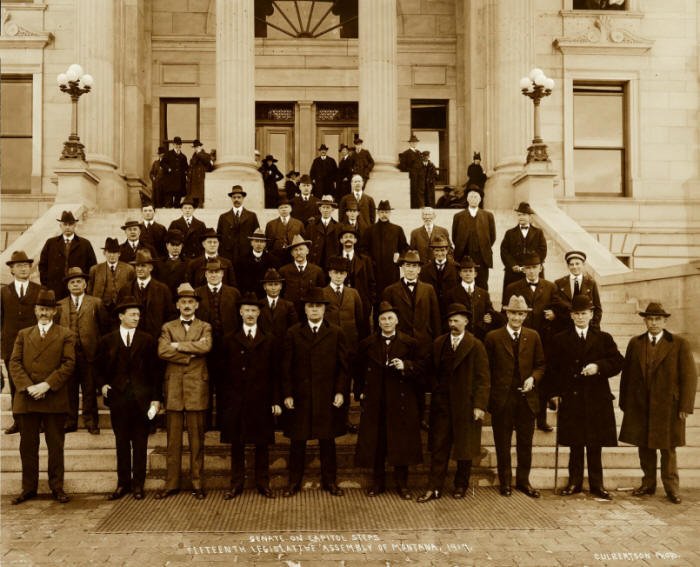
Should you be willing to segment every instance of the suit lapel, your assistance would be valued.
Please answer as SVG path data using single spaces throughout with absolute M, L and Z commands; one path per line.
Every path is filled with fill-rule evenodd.
M 462 340 L 459 344 L 456 351 L 453 363 L 453 370 L 457 368 L 461 363 L 469 352 L 473 346 L 473 341 L 465 330 L 465 334 Z
M 656 347 L 657 351 L 653 363 L 653 365 L 651 369 L 652 373 L 656 371 L 657 368 L 664 358 L 668 355 L 672 348 L 672 343 L 668 340 L 664 333 L 664 335 Z

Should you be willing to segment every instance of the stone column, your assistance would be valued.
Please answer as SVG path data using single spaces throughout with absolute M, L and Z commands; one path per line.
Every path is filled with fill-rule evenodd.
M 118 171 L 120 150 L 116 137 L 120 104 L 119 91 L 116 87 L 119 75 L 121 52 L 115 48 L 120 30 L 120 12 L 114 0 L 75 0 L 76 50 L 75 62 L 79 63 L 85 71 L 93 76 L 95 81 L 92 91 L 83 97 L 78 106 L 79 118 L 79 134 L 86 150 L 86 158 L 90 168 L 97 173 L 100 180 L 98 188 L 97 203 L 98 208 L 107 209 L 124 208 L 127 204 L 127 192 L 124 180 Z
M 376 199 L 390 199 L 394 207 L 408 207 L 410 202 L 408 175 L 397 170 L 396 165 L 398 157 L 397 142 L 398 103 L 397 50 L 397 17 L 396 0 L 371 0 L 358 3 L 359 17 L 359 118 L 360 136 L 376 162 L 366 189 Z
M 215 171 L 207 175 L 205 183 L 205 203 L 206 207 L 225 208 L 231 206 L 227 195 L 232 185 L 241 184 L 247 192 L 246 206 L 253 209 L 265 207 L 262 179 L 255 167 L 254 157 L 255 131 L 255 95 L 254 16 L 253 3 L 246 0 L 216 0 L 216 111 L 217 159 Z

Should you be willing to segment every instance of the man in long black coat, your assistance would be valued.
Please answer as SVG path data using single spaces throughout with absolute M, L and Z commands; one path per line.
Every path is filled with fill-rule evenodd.
M 281 296 L 284 280 L 275 268 L 270 268 L 265 274 L 261 281 L 265 293 L 259 319 L 259 324 L 263 332 L 274 336 L 276 343 L 276 348 L 281 351 L 287 331 L 298 322 L 298 316 L 294 303 L 285 299 Z
M 247 194 L 240 185 L 234 185 L 228 194 L 232 202 L 232 209 L 220 215 L 216 230 L 220 240 L 220 254 L 231 261 L 235 265 L 239 258 L 243 257 L 250 251 L 251 245 L 250 236 L 260 227 L 256 213 L 247 209 L 242 205 Z
M 201 236 L 206 230 L 205 224 L 200 220 L 194 217 L 194 203 L 190 198 L 185 198 L 181 205 L 182 216 L 172 221 L 167 230 L 177 229 L 183 234 L 183 247 L 181 255 L 187 260 L 194 258 L 201 254 L 202 249 L 201 244 Z
M 320 198 L 324 195 L 335 195 L 335 181 L 338 167 L 335 160 L 327 155 L 328 148 L 324 143 L 319 148 L 320 155 L 313 160 L 310 170 L 310 176 L 314 186 L 313 192 L 316 197 Z
M 273 335 L 262 332 L 258 324 L 261 302 L 253 292 L 243 296 L 238 302 L 242 328 L 228 332 L 223 339 L 227 371 L 220 382 L 217 398 L 217 406 L 220 413 L 221 442 L 231 443 L 231 487 L 224 495 L 225 501 L 235 498 L 243 492 L 245 474 L 244 444 L 255 444 L 255 480 L 257 491 L 266 498 L 274 498 L 269 482 L 269 444 L 274 443 L 274 417 L 282 414 L 276 361 Z
M 183 235 L 178 229 L 174 229 L 167 232 L 165 239 L 166 255 L 159 264 L 158 274 L 159 280 L 167 286 L 173 296 L 180 284 L 186 281 L 187 270 L 188 262 L 182 257 L 183 239 Z
M 350 192 L 351 181 L 354 165 L 353 155 L 347 145 L 341 144 L 339 148 L 340 156 L 338 162 L 335 199 L 339 201 Z
M 573 298 L 570 311 L 574 326 L 554 336 L 551 350 L 553 383 L 550 389 L 554 395 L 560 397 L 557 434 L 559 444 L 570 447 L 568 486 L 560 493 L 564 496 L 582 492 L 584 465 L 584 446 L 586 451 L 590 493 L 606 500 L 613 498 L 604 487 L 602 465 L 602 446 L 617 446 L 617 438 L 612 395 L 608 380 L 620 373 L 624 360 L 611 335 L 591 326 L 595 306 L 586 295 L 578 295 Z
M 166 152 L 165 159 L 167 166 L 162 182 L 162 190 L 164 201 L 164 207 L 177 208 L 180 202 L 181 198 L 185 197 L 187 185 L 188 159 L 181 151 L 182 145 L 182 141 L 179 136 L 175 136 L 173 140 L 174 148 Z
M 238 289 L 243 293 L 254 292 L 260 298 L 264 297 L 264 292 L 261 280 L 269 269 L 278 267 L 277 259 L 267 250 L 267 239 L 263 231 L 259 227 L 251 235 L 247 237 L 251 244 L 246 252 L 239 257 L 235 265 L 236 280 Z
M 519 259 L 522 255 L 535 253 L 540 257 L 541 262 L 545 262 L 547 251 L 547 244 L 543 231 L 530 223 L 535 212 L 527 202 L 521 202 L 516 210 L 519 225 L 506 231 L 500 246 L 500 253 L 505 272 L 503 286 L 504 293 L 510 283 L 524 279 L 524 274 Z
M 398 318 L 396 312 L 389 302 L 381 302 L 378 317 L 379 331 L 361 341 L 359 348 L 359 361 L 360 375 L 355 382 L 355 397 L 362 400 L 363 408 L 356 450 L 357 466 L 373 468 L 373 483 L 368 492 L 369 497 L 377 496 L 385 491 L 385 460 L 394 467 L 394 480 L 399 497 L 407 500 L 413 498 L 407 488 L 408 466 L 422 463 L 422 449 L 417 381 L 421 374 L 417 340 L 397 330 Z
M 411 204 L 411 208 L 418 208 L 419 196 L 424 188 L 419 181 L 424 180 L 421 174 L 422 166 L 422 158 L 421 151 L 417 149 L 416 145 L 419 140 L 413 133 L 408 141 L 409 147 L 399 154 L 399 159 L 398 170 L 409 173 Z
M 41 251 L 38 265 L 41 284 L 54 292 L 56 298 L 61 299 L 68 294 L 63 279 L 68 268 L 73 267 L 80 267 L 84 273 L 89 273 L 91 267 L 97 263 L 95 254 L 92 245 L 89 240 L 82 238 L 75 233 L 75 226 L 78 221 L 71 211 L 63 211 L 61 216 L 58 220 L 62 234 L 58 236 L 47 239 Z
M 326 276 L 321 268 L 308 260 L 310 240 L 305 240 L 301 235 L 296 235 L 289 246 L 293 261 L 281 267 L 279 271 L 285 282 L 283 295 L 285 299 L 294 303 L 300 320 L 303 319 L 304 312 L 303 299 L 307 294 L 309 290 L 315 287 L 323 287 L 326 283 Z
M 489 211 L 479 208 L 481 201 L 481 196 L 479 192 L 472 189 L 467 192 L 467 197 L 468 206 L 453 217 L 452 230 L 452 238 L 455 245 L 454 259 L 459 262 L 463 257 L 468 256 L 479 266 L 477 270 L 477 284 L 480 288 L 488 290 L 489 269 L 493 267 L 493 253 L 492 248 L 496 240 L 496 232 L 494 215 Z
M 287 333 L 284 346 L 282 372 L 282 388 L 287 421 L 284 433 L 290 438 L 289 483 L 284 496 L 292 496 L 300 491 L 303 475 L 307 440 L 319 439 L 322 488 L 335 496 L 342 496 L 343 492 L 336 482 L 337 471 L 335 438 L 346 433 L 345 413 L 342 408 L 348 385 L 347 351 L 345 338 L 342 329 L 326 321 L 323 316 L 327 302 L 321 289 L 313 288 L 307 292 L 303 302 L 307 321 L 296 324 Z
M 291 200 L 292 208 L 291 216 L 303 223 L 304 227 L 308 226 L 310 219 L 316 219 L 320 216 L 319 209 L 320 199 L 312 194 L 312 182 L 310 176 L 305 174 L 301 176 L 299 183 L 300 194 Z
M 442 329 L 446 331 L 446 311 L 449 304 L 447 297 L 448 293 L 457 285 L 460 280 L 459 275 L 459 266 L 452 259 L 448 257 L 449 243 L 445 238 L 437 237 L 429 244 L 430 248 L 433 252 L 433 259 L 425 263 L 421 268 L 419 276 L 420 281 L 432 285 L 437 295 L 441 319 L 445 322 Z

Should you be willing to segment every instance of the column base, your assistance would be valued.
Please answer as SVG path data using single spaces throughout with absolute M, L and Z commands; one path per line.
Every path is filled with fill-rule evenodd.
M 141 196 L 142 193 L 148 194 L 150 192 L 145 183 L 141 178 L 127 178 L 126 182 L 127 190 L 127 204 L 128 208 L 141 208 L 142 199 Z
M 205 208 L 215 208 L 225 210 L 231 207 L 231 201 L 228 195 L 233 185 L 241 185 L 247 194 L 245 201 L 246 208 L 254 210 L 264 209 L 264 188 L 261 175 L 254 167 L 244 166 L 227 166 L 207 174 L 205 180 Z
M 398 171 L 394 168 L 393 170 L 387 169 L 378 171 L 374 169 L 371 174 L 369 179 L 366 184 L 365 189 L 368 195 L 372 196 L 378 206 L 380 200 L 389 200 L 393 208 L 400 209 L 410 209 L 410 184 L 408 173 Z
M 526 200 L 536 209 L 535 204 L 539 203 L 549 205 L 555 205 L 554 192 L 554 181 L 558 174 L 556 170 L 552 167 L 550 162 L 539 161 L 528 163 L 520 173 L 513 177 L 511 182 L 514 189 L 515 204 Z
M 56 168 L 55 173 L 58 179 L 58 187 L 55 200 L 55 204 L 70 204 L 81 203 L 89 210 L 97 209 L 98 203 L 97 195 L 98 191 L 98 185 L 101 181 L 101 178 L 88 168 L 87 163 L 81 160 L 69 160 L 71 161 L 60 162 L 61 167 Z

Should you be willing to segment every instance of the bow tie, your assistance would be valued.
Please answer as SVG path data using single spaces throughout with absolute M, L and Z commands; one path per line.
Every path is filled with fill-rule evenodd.
M 188 327 L 193 323 L 193 320 L 182 320 L 181 318 L 181 322 L 183 326 Z
M 529 229 L 529 225 L 520 225 L 520 230 L 527 230 Z
M 388 341 L 393 341 L 396 337 L 395 333 L 394 335 L 388 336 L 386 336 L 382 335 L 382 337 L 385 341 L 390 342 Z
M 533 283 L 534 282 L 528 282 L 528 284 L 532 289 L 533 287 L 533 289 L 537 287 L 538 283 L 537 282 Z

